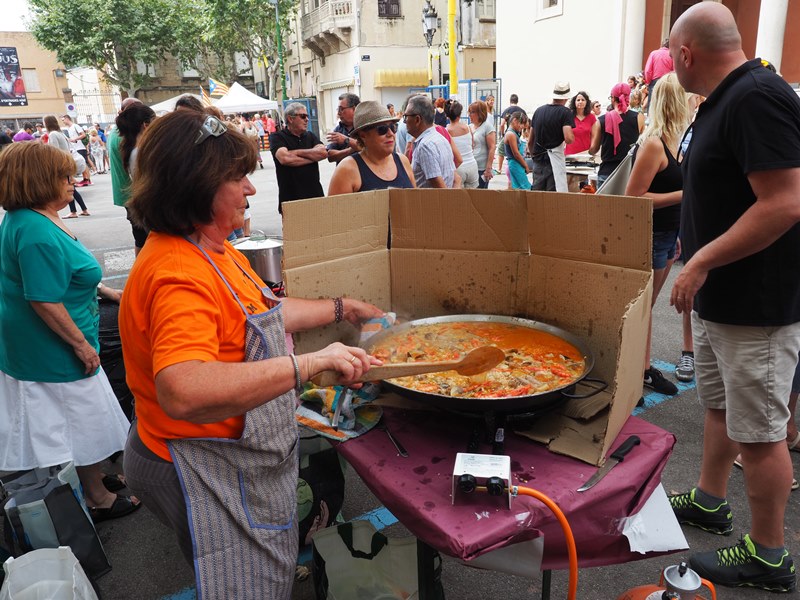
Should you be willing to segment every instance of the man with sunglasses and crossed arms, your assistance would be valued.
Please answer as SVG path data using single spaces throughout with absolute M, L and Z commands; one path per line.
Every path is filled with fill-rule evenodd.
M 308 130 L 308 115 L 306 107 L 300 103 L 291 103 L 283 110 L 287 124 L 285 128 L 270 135 L 270 150 L 274 159 L 279 190 L 279 211 L 282 215 L 282 202 L 325 196 L 320 181 L 320 176 L 318 162 L 327 158 L 328 152 L 325 146 L 315 134 Z

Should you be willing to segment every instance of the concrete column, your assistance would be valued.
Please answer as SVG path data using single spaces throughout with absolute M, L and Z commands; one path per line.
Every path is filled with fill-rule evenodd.
M 788 6 L 788 0 L 761 0 L 755 55 L 769 61 L 780 71 L 783 49 Z
M 644 66 L 642 61 L 644 46 L 644 37 L 646 14 L 646 0 L 626 0 L 625 12 L 623 59 L 623 71 L 621 81 L 625 81 L 629 75 L 635 74 L 643 70 Z

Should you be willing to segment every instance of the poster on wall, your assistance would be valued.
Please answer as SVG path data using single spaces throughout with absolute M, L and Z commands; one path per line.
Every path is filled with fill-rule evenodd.
M 28 104 L 25 87 L 19 62 L 17 51 L 16 47 L 0 47 L 0 106 L 27 106 Z

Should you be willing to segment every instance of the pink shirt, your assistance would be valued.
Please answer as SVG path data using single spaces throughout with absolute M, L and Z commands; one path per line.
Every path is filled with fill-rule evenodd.
M 669 48 L 662 47 L 650 53 L 644 71 L 645 82 L 649 84 L 654 80 L 658 79 L 670 72 L 674 70 L 673 61 L 669 53 Z
M 591 129 L 597 118 L 591 111 L 582 121 L 576 117 L 573 131 L 575 139 L 573 143 L 566 146 L 565 151 L 566 155 L 576 154 L 588 150 L 591 144 Z

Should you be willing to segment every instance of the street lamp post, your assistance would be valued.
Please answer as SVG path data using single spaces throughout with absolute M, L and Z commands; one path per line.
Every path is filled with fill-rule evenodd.
M 430 0 L 426 0 L 425 6 L 423 7 L 422 14 L 423 34 L 426 40 L 428 48 L 428 64 L 429 86 L 433 86 L 432 69 L 432 59 L 431 48 L 434 34 L 436 33 L 438 24 L 438 15 Z
M 279 0 L 268 0 L 275 6 L 276 32 L 281 79 L 282 97 L 283 101 L 288 99 L 287 90 L 284 57 L 281 32 L 280 27 Z

